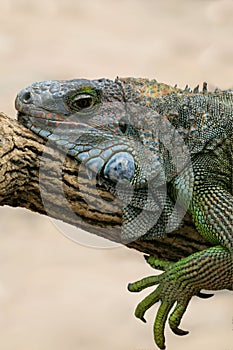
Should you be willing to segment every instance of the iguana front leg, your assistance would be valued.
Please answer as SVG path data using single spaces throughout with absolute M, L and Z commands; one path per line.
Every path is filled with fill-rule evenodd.
M 140 302 L 135 311 L 135 316 L 145 321 L 144 317 L 145 311 L 158 301 L 162 301 L 154 322 L 154 338 L 156 343 L 160 349 L 165 349 L 164 329 L 169 313 L 174 305 L 176 305 L 169 318 L 169 325 L 173 332 L 179 335 L 184 335 L 188 333 L 179 329 L 179 324 L 192 296 L 199 294 L 201 289 L 214 290 L 228 289 L 233 290 L 233 261 L 232 257 L 233 237 L 233 196 L 225 190 L 214 185 L 206 187 L 202 184 L 195 187 L 190 211 L 198 229 L 201 235 L 217 245 L 203 251 L 194 254 L 175 263 L 164 262 L 150 257 L 148 261 L 152 267 L 165 270 L 166 271 L 158 276 L 152 276 L 133 283 L 129 284 L 128 289 L 133 292 L 138 292 L 147 287 L 158 284 L 158 288 Z

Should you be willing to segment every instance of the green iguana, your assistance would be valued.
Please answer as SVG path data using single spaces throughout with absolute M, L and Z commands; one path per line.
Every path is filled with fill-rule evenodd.
M 233 90 L 208 92 L 206 82 L 201 92 L 198 87 L 191 91 L 187 86 L 184 90 L 151 80 L 128 78 L 117 78 L 113 81 L 107 79 L 91 80 L 80 79 L 67 81 L 47 81 L 36 83 L 20 92 L 16 100 L 19 121 L 34 132 L 47 140 L 51 140 L 79 163 L 83 162 L 90 178 L 96 177 L 96 183 L 106 186 L 109 191 L 122 200 L 122 242 L 129 242 L 139 238 L 150 239 L 165 237 L 167 233 L 178 227 L 186 210 L 189 212 L 200 235 L 213 245 L 209 248 L 191 255 L 176 262 L 162 261 L 151 256 L 146 258 L 151 267 L 165 271 L 158 276 L 151 276 L 129 284 L 128 289 L 134 293 L 150 286 L 159 285 L 155 290 L 139 303 L 135 312 L 136 317 L 144 321 L 144 313 L 156 302 L 161 301 L 154 324 L 154 339 L 160 349 L 165 349 L 164 327 L 167 320 L 173 332 L 181 336 L 188 333 L 179 328 L 179 324 L 192 296 L 209 297 L 200 290 L 217 290 L 226 289 L 233 290 L 233 180 L 232 176 L 233 154 Z

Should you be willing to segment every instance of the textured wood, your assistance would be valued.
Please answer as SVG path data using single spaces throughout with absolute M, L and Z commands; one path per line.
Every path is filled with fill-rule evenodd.
M 76 162 L 70 158 L 65 156 L 62 152 L 45 143 L 45 141 L 4 114 L 0 114 L 0 205 L 6 205 L 14 207 L 23 207 L 35 212 L 50 216 L 81 228 L 87 231 L 110 240 L 120 242 L 121 212 L 121 203 L 101 187 L 97 185 L 87 177 L 86 172 L 78 166 Z M 155 241 L 147 241 L 139 240 L 126 245 L 129 247 L 136 249 L 147 254 L 152 254 L 164 259 L 173 261 L 208 247 L 209 243 L 205 242 L 196 231 L 190 217 L 186 214 L 182 227 L 178 230 L 173 232 L 165 239 L 159 239 Z

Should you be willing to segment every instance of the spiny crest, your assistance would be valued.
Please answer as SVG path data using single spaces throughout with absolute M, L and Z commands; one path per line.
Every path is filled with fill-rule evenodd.
M 189 87 L 188 83 L 185 87 L 184 91 L 190 93 L 199 93 L 199 83 L 193 90 Z M 200 92 L 205 93 L 209 92 L 208 91 L 208 84 L 205 82 L 203 82 L 202 91 Z M 177 84 L 176 83 L 174 87 L 177 88 Z M 219 91 L 221 90 L 217 89 L 214 91 L 216 92 L 216 90 L 218 91 Z

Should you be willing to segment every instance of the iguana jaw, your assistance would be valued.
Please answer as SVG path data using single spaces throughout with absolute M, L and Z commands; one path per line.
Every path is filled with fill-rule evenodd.
M 75 127 L 79 127 L 79 131 L 80 129 L 82 124 L 77 122 L 74 118 L 69 117 L 68 120 L 57 119 L 54 117 L 56 116 L 51 113 L 46 113 L 43 111 L 38 111 L 37 113 L 29 115 L 21 112 L 18 112 L 17 117 L 18 121 L 22 124 L 30 128 L 34 125 L 40 126 L 40 120 L 41 122 L 41 127 L 45 128 L 46 126 L 51 130 L 52 130 L 60 126 L 64 128 Z

